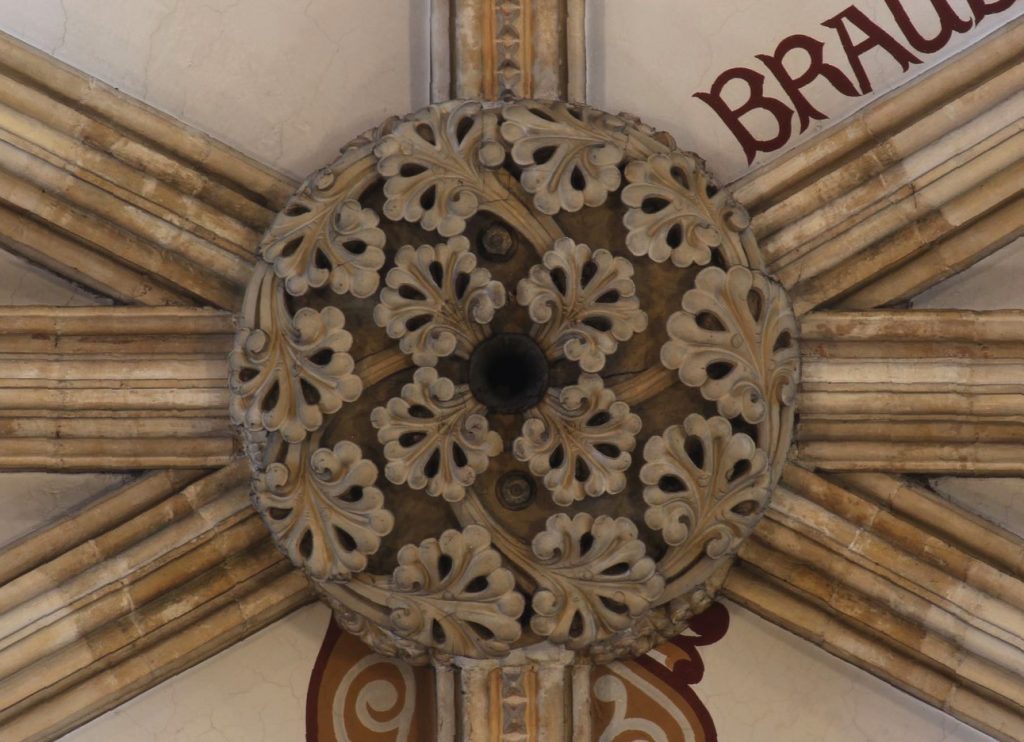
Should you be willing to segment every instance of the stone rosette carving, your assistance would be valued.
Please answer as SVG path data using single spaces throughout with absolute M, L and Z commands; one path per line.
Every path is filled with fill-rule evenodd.
M 309 177 L 267 230 L 246 298 L 231 366 L 232 412 L 254 470 L 254 502 L 282 551 L 308 575 L 343 625 L 381 653 L 420 663 L 434 657 L 500 658 L 515 649 L 546 641 L 601 662 L 644 652 L 711 603 L 739 546 L 763 513 L 790 443 L 799 373 L 796 322 L 783 288 L 767 276 L 744 210 L 716 185 L 699 158 L 631 117 L 558 102 L 515 101 L 501 106 L 455 100 L 388 122 L 352 142 L 335 162 Z

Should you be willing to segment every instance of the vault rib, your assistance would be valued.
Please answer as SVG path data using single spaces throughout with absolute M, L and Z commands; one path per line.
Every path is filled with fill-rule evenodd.
M 271 542 L 265 527 L 248 502 L 249 467 L 243 460 L 196 479 L 197 471 L 154 473 L 103 498 L 83 512 L 0 551 L 0 563 L 7 568 L 5 585 L 0 586 L 0 734 L 14 738 L 50 738 L 79 724 L 254 631 L 311 599 L 304 577 L 293 571 Z M 64 544 L 57 539 L 63 532 L 70 535 Z
M 801 321 L 802 376 L 799 423 L 791 456 L 807 466 L 830 470 L 1011 475 L 1024 473 L 1024 312 L 1015 310 L 975 312 L 948 310 L 874 310 L 859 312 L 820 312 L 807 315 Z
M 24 308 L 0 308 L 0 469 L 104 471 L 222 466 L 230 461 L 236 449 L 227 413 L 227 355 L 234 331 L 234 320 L 226 313 L 196 308 L 130 307 Z
M 6 35 L 0 34 L 0 222 L 0 239 L 7 248 L 63 276 L 119 300 L 150 304 L 205 304 L 236 310 L 259 237 L 295 184 L 229 148 Z
M 920 487 L 888 475 L 873 473 L 826 478 L 794 465 L 786 465 L 782 485 L 753 539 L 740 549 L 739 563 L 726 580 L 725 593 L 751 610 L 1000 739 L 1019 739 L 1024 732 L 1024 583 L 1020 582 L 1024 541 L 969 514 Z

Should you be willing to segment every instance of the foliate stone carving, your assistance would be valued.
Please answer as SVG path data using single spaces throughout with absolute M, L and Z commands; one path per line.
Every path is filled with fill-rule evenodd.
M 657 571 L 655 562 L 646 555 L 646 546 L 639 540 L 636 526 L 628 519 L 579 513 L 571 518 L 565 514 L 557 514 L 548 519 L 546 529 L 534 538 L 532 546 L 534 554 L 545 568 L 538 578 L 539 588 L 533 597 L 534 616 L 530 627 L 538 634 L 573 649 L 579 649 L 612 632 L 628 627 L 634 619 L 643 614 L 664 589 L 664 579 Z
M 556 242 L 553 248 L 543 256 L 542 264 L 532 267 L 529 277 L 520 281 L 516 293 L 518 302 L 527 307 L 531 318 L 538 326 L 537 338 L 545 349 L 577 362 L 585 372 L 599 372 L 604 365 L 606 357 L 615 352 L 620 342 L 624 342 L 647 328 L 647 315 L 641 310 L 632 278 L 634 271 L 631 263 L 626 259 L 613 257 L 608 250 L 602 249 L 592 252 L 589 247 L 566 238 Z
M 639 476 L 647 486 L 644 490 L 644 501 L 650 506 L 644 515 L 648 526 L 661 532 L 666 543 L 674 547 L 693 544 L 713 557 L 719 557 L 736 549 L 741 539 L 746 536 L 769 498 L 767 458 L 748 435 L 734 432 L 729 421 L 721 417 L 706 419 L 697 414 L 690 414 L 682 426 L 673 425 L 661 435 L 648 438 L 643 454 L 645 463 Z
M 254 487 L 254 502 L 276 539 L 291 559 L 319 579 L 346 579 L 366 568 L 368 556 L 377 552 L 381 541 L 393 528 L 395 516 L 384 508 L 384 494 L 374 485 L 377 479 L 377 466 L 363 458 L 359 446 L 343 440 L 330 449 L 320 448 L 311 452 L 309 445 L 289 446 L 285 462 L 275 462 L 257 475 Z
M 485 529 L 471 524 L 462 532 L 447 530 L 437 539 L 427 539 L 419 545 L 406 545 L 399 551 L 392 583 L 394 592 L 388 599 L 391 624 L 397 634 L 450 654 L 490 656 L 506 653 L 522 633 L 518 620 L 526 604 L 523 595 L 517 591 L 513 574 L 503 566 L 500 554 L 490 546 L 490 539 Z
M 386 178 L 384 215 L 391 219 L 417 222 L 425 229 L 447 237 L 460 234 L 465 228 L 466 220 L 475 214 L 485 196 L 486 180 L 484 168 L 500 164 L 505 150 L 494 139 L 496 133 L 488 123 L 494 112 L 484 112 L 479 103 L 469 102 L 452 107 L 430 107 L 400 123 L 376 147 L 379 173 Z
M 374 312 L 374 319 L 393 338 L 400 338 L 400 346 L 418 365 L 433 366 L 438 358 L 455 353 L 467 358 L 470 349 L 486 335 L 481 325 L 488 323 L 506 300 L 504 286 L 490 279 L 490 274 L 486 269 L 478 268 L 476 256 L 469 251 L 469 242 L 463 237 L 456 237 L 438 246 L 424 245 L 417 248 L 407 245 L 401 248 L 395 257 L 395 266 L 387 274 L 387 287 L 380 292 L 380 302 Z
M 231 365 L 232 412 L 255 470 L 255 501 L 280 547 L 309 577 L 344 625 L 380 652 L 421 664 L 433 657 L 493 658 L 546 641 L 600 662 L 645 651 L 710 603 L 739 544 L 762 514 L 790 442 L 798 377 L 796 325 L 783 289 L 766 276 L 743 210 L 715 186 L 698 157 L 675 150 L 672 140 L 628 117 L 555 102 L 522 101 L 492 106 L 470 101 L 441 104 L 367 132 L 304 184 L 268 230 L 246 301 Z
M 379 284 L 379 271 L 384 263 L 384 232 L 378 228 L 379 218 L 372 210 L 364 208 L 354 199 L 344 200 L 339 204 L 329 197 L 333 179 L 325 178 L 310 188 L 309 194 L 302 194 L 293 200 L 284 218 L 276 222 L 265 239 L 264 258 L 273 262 L 275 273 L 284 280 L 287 292 L 300 297 L 310 289 L 328 285 L 337 294 L 351 293 L 357 297 L 363 298 L 373 295 Z
M 716 267 L 705 268 L 696 278 L 696 286 L 683 297 L 683 310 L 670 316 L 667 328 L 670 340 L 662 347 L 661 358 L 666 367 L 678 370 L 680 379 L 688 385 L 699 386 L 704 397 L 717 403 L 719 412 L 729 419 L 739 415 L 749 423 L 762 423 L 771 407 L 792 403 L 795 395 L 799 358 L 796 348 L 796 321 L 781 286 L 762 275 L 739 265 L 726 272 Z
M 279 432 L 288 443 L 298 443 L 323 424 L 323 415 L 338 412 L 344 402 L 354 402 L 362 392 L 362 381 L 353 373 L 354 362 L 349 352 L 353 338 L 345 328 L 345 316 L 338 308 L 329 306 L 318 311 L 304 306 L 293 314 L 288 310 L 283 285 L 275 281 L 266 270 L 253 290 L 259 297 L 259 314 L 267 329 L 255 326 L 253 316 L 246 317 L 238 334 L 236 345 L 229 357 L 233 397 L 230 409 L 233 421 L 251 431 Z
M 620 187 L 621 175 L 618 166 L 623 156 L 623 149 L 613 137 L 608 123 L 609 115 L 591 108 L 569 106 L 557 101 L 542 106 L 518 103 L 505 107 L 501 134 L 512 145 L 511 154 L 515 163 L 523 167 L 522 184 L 526 191 L 534 195 L 534 207 L 543 214 L 555 214 L 561 211 L 575 212 L 586 206 L 596 207 L 604 203 L 609 193 Z M 611 126 L 622 122 L 612 119 Z
M 581 374 L 578 384 L 563 388 L 559 392 L 549 391 L 545 399 L 529 412 L 522 429 L 522 435 L 514 441 L 513 448 L 516 459 L 528 463 L 531 473 L 540 476 L 557 504 L 567 506 L 576 500 L 621 492 L 626 486 L 625 472 L 631 464 L 631 456 L 641 424 L 640 418 L 629 411 L 628 405 L 616 399 L 613 391 L 605 387 L 600 377 L 592 374 Z
M 466 385 L 457 386 L 447 378 L 439 377 L 434 369 L 429 367 L 417 369 L 412 383 L 404 385 L 400 397 L 390 399 L 386 406 L 376 408 L 371 415 L 372 424 L 378 429 L 388 463 L 385 472 L 389 481 L 407 486 L 450 501 L 462 500 L 466 489 L 487 466 L 489 459 L 501 452 L 502 442 L 498 433 L 489 430 L 483 406 L 475 400 Z

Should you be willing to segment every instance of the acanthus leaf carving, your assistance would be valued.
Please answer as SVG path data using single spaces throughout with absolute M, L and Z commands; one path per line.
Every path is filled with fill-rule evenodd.
M 559 513 L 548 518 L 546 529 L 533 538 L 532 549 L 541 566 L 536 572 L 538 588 L 533 597 L 532 631 L 556 643 L 579 649 L 626 628 L 647 611 L 664 590 L 664 580 L 657 572 L 655 563 L 648 557 L 635 525 L 629 519 L 579 513 L 571 518 L 567 514 Z
M 641 426 L 640 417 L 630 412 L 627 403 L 615 400 L 614 392 L 605 387 L 600 377 L 592 374 L 582 374 L 577 384 L 548 392 L 546 398 L 528 414 L 520 436 L 512 443 L 515 457 L 528 464 L 532 474 L 541 477 L 558 505 L 567 506 L 588 496 L 593 497 L 621 492 L 626 486 L 625 473 L 632 460 L 630 454 Z
M 389 400 L 386 406 L 374 408 L 371 418 L 388 461 L 385 471 L 387 479 L 396 484 L 405 484 L 414 489 L 425 489 L 428 494 L 452 501 L 461 500 L 466 490 L 486 468 L 490 459 L 501 452 L 502 442 L 498 433 L 489 430 L 483 406 L 474 399 L 466 385 L 457 386 L 447 378 L 439 377 L 435 369 L 427 367 L 416 370 L 412 383 L 403 386 L 400 397 Z
M 238 334 L 236 345 L 229 355 L 230 383 L 233 394 L 230 409 L 233 422 L 254 430 L 278 431 L 288 443 L 298 443 L 323 424 L 323 415 L 337 412 L 344 403 L 356 401 L 362 392 L 362 381 L 354 372 L 354 362 L 349 353 L 353 339 L 345 328 L 345 317 L 339 308 L 328 306 L 318 311 L 309 307 L 302 307 L 293 315 L 289 314 L 282 284 L 271 272 L 263 276 L 260 292 L 260 317 L 247 313 Z
M 705 268 L 698 274 L 695 287 L 682 298 L 682 310 L 671 315 L 667 324 L 669 339 L 661 349 L 661 361 L 667 368 L 678 370 L 679 379 L 689 386 L 700 387 L 703 397 L 717 403 L 719 413 L 727 418 L 742 416 L 749 424 L 764 421 L 771 405 L 791 405 L 795 396 L 799 362 L 796 346 L 796 322 L 782 288 L 762 274 L 737 265 L 726 272 L 716 267 Z
M 694 264 L 705 265 L 711 261 L 711 249 L 721 244 L 722 235 L 715 225 L 710 221 L 702 203 L 691 191 L 697 168 L 694 157 L 684 154 L 668 155 L 659 153 L 653 155 L 646 161 L 631 161 L 624 172 L 629 184 L 622 191 L 622 200 L 629 208 L 624 218 L 624 223 L 628 231 L 627 246 L 634 255 L 647 256 L 659 264 L 670 258 L 674 265 L 684 268 Z
M 502 135 L 511 145 L 512 159 L 523 168 L 521 182 L 524 189 L 534 196 L 534 205 L 539 212 L 550 215 L 563 211 L 574 212 L 586 206 L 599 206 L 605 202 L 609 192 L 619 188 L 621 176 L 618 166 L 622 159 L 624 138 L 619 135 L 626 123 L 605 113 L 586 107 L 572 108 L 561 102 L 547 103 L 543 107 L 527 102 L 506 105 L 503 111 Z
M 531 318 L 536 324 L 535 332 L 541 345 L 553 357 L 563 356 L 578 363 L 585 372 L 597 372 L 604 368 L 606 357 L 615 352 L 620 343 L 645 330 L 647 326 L 647 316 L 640 308 L 633 279 L 633 268 L 627 259 L 612 256 L 608 250 L 600 249 L 592 252 L 587 245 L 574 243 L 569 237 L 557 241 L 551 250 L 544 254 L 541 265 L 534 265 L 527 278 L 520 280 L 516 292 L 517 301 L 528 309 Z
M 262 257 L 274 265 L 275 273 L 284 280 L 287 292 L 298 297 L 311 288 L 318 288 L 328 284 L 335 293 L 365 298 L 375 294 L 379 284 L 379 271 L 385 261 L 385 233 L 378 227 L 379 217 L 371 209 L 363 208 L 353 195 L 354 187 L 347 179 L 339 180 L 331 169 L 316 173 L 289 202 L 267 231 L 262 243 Z
M 430 107 L 395 125 L 393 132 L 382 138 L 375 149 L 380 174 L 386 178 L 384 214 L 390 219 L 417 222 L 427 231 L 437 231 L 443 238 L 458 235 L 465 230 L 466 220 L 476 214 L 485 195 L 485 167 L 498 165 L 504 158 L 504 148 L 496 139 L 496 126 L 487 126 L 496 113 L 484 111 L 478 102 L 453 101 L 447 104 Z
M 392 629 L 400 636 L 410 638 L 441 652 L 479 658 L 505 654 L 521 635 L 520 616 L 525 608 L 525 599 L 516 589 L 514 576 L 502 563 L 501 556 L 490 544 L 490 538 L 483 526 L 469 525 L 462 532 L 447 529 L 438 539 L 426 539 L 418 545 L 408 544 L 399 551 L 388 601 Z
M 686 562 L 702 552 L 715 559 L 734 552 L 761 515 L 769 495 L 769 473 L 766 455 L 747 434 L 734 432 L 729 421 L 721 417 L 704 418 L 697 414 L 689 414 L 682 425 L 671 426 L 660 436 L 652 436 L 645 445 L 643 453 L 645 463 L 640 472 L 641 481 L 646 485 L 643 495 L 648 507 L 644 519 L 649 528 L 660 531 L 667 545 L 687 553 Z
M 254 501 L 276 540 L 294 564 L 304 568 L 316 579 L 346 579 L 366 569 L 368 556 L 377 552 L 381 541 L 393 528 L 395 518 L 384 506 L 384 496 L 376 486 L 378 472 L 375 464 L 363 458 L 359 446 L 347 441 L 338 442 L 332 449 L 320 448 L 311 453 L 310 440 L 300 444 L 288 446 L 285 461 L 272 463 L 255 477 Z
M 499 282 L 491 280 L 489 270 L 477 267 L 477 257 L 469 250 L 469 241 L 460 235 L 438 245 L 404 246 L 396 254 L 394 267 L 386 274 L 386 287 L 380 291 L 380 301 L 374 309 L 374 320 L 393 338 L 399 339 L 399 346 L 419 366 L 434 366 L 439 358 L 454 354 L 467 358 L 473 345 L 487 335 L 486 325 L 506 300 L 505 288 Z
M 670 154 L 654 153 L 646 161 L 635 160 L 626 165 L 625 174 L 628 184 L 622 191 L 622 201 L 629 208 L 623 222 L 628 230 L 627 245 L 631 252 L 638 256 L 646 255 L 656 262 L 663 262 L 670 258 L 675 266 L 706 265 L 710 262 L 712 249 L 720 249 L 729 264 L 745 264 L 752 251 L 757 254 L 749 230 L 750 216 L 727 192 L 715 184 L 703 161 L 694 154 L 676 151 Z

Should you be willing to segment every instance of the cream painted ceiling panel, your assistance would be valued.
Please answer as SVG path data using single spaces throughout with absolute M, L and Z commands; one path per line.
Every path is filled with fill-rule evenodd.
M 996 523 L 1024 539 L 1024 479 L 1016 478 L 992 478 L 944 477 L 931 480 L 931 487 L 943 497 L 991 522 Z
M 109 298 L 99 296 L 19 257 L 0 249 L 0 306 L 29 305 L 64 306 L 92 306 L 113 304 Z
M 730 182 L 749 170 L 742 148 L 717 114 L 693 94 L 709 91 L 716 78 L 730 68 L 745 67 L 765 76 L 764 94 L 788 101 L 780 86 L 755 54 L 773 55 L 782 39 L 795 34 L 806 35 L 823 44 L 823 59 L 852 79 L 854 75 L 835 30 L 821 24 L 852 5 L 906 46 L 906 42 L 884 0 L 715 0 L 711 2 L 696 0 L 588 0 L 588 102 L 614 112 L 624 110 L 641 116 L 646 122 L 673 133 L 683 148 L 700 152 L 720 178 Z M 848 98 L 820 77 L 804 88 L 805 97 L 828 119 L 813 121 L 801 135 L 793 116 L 793 134 L 784 148 L 756 157 L 754 167 L 764 164 L 968 46 L 1024 12 L 1024 6 L 1017 5 L 987 18 L 963 33 L 955 33 L 939 52 L 917 55 L 921 60 L 906 72 L 883 50 L 875 48 L 861 58 L 872 92 Z M 930 0 L 899 0 L 924 37 L 935 35 L 939 26 Z M 779 130 L 773 118 L 763 111 L 753 111 L 743 120 L 758 137 L 768 139 Z M 802 50 L 784 56 L 786 69 L 797 78 L 806 70 L 808 57 Z M 742 82 L 732 81 L 722 94 L 735 109 L 745 102 L 747 90 Z M 961 18 L 971 19 L 967 0 L 949 0 Z M 865 36 L 851 30 L 852 43 L 859 44 Z
M 428 2 L 399 0 L 99 0 L 0 0 L 0 28 L 277 168 L 299 177 L 328 161 L 345 141 L 388 116 L 426 105 L 428 88 Z
M 1024 309 L 1024 237 L 1004 247 L 966 270 L 935 286 L 913 300 L 913 307 L 924 309 L 944 309 L 948 308 L 982 310 L 1009 309 Z
M 126 482 L 131 477 L 120 474 L 60 474 L 48 472 L 0 472 L 0 546 L 4 546 L 69 513 L 82 508 L 101 494 Z

